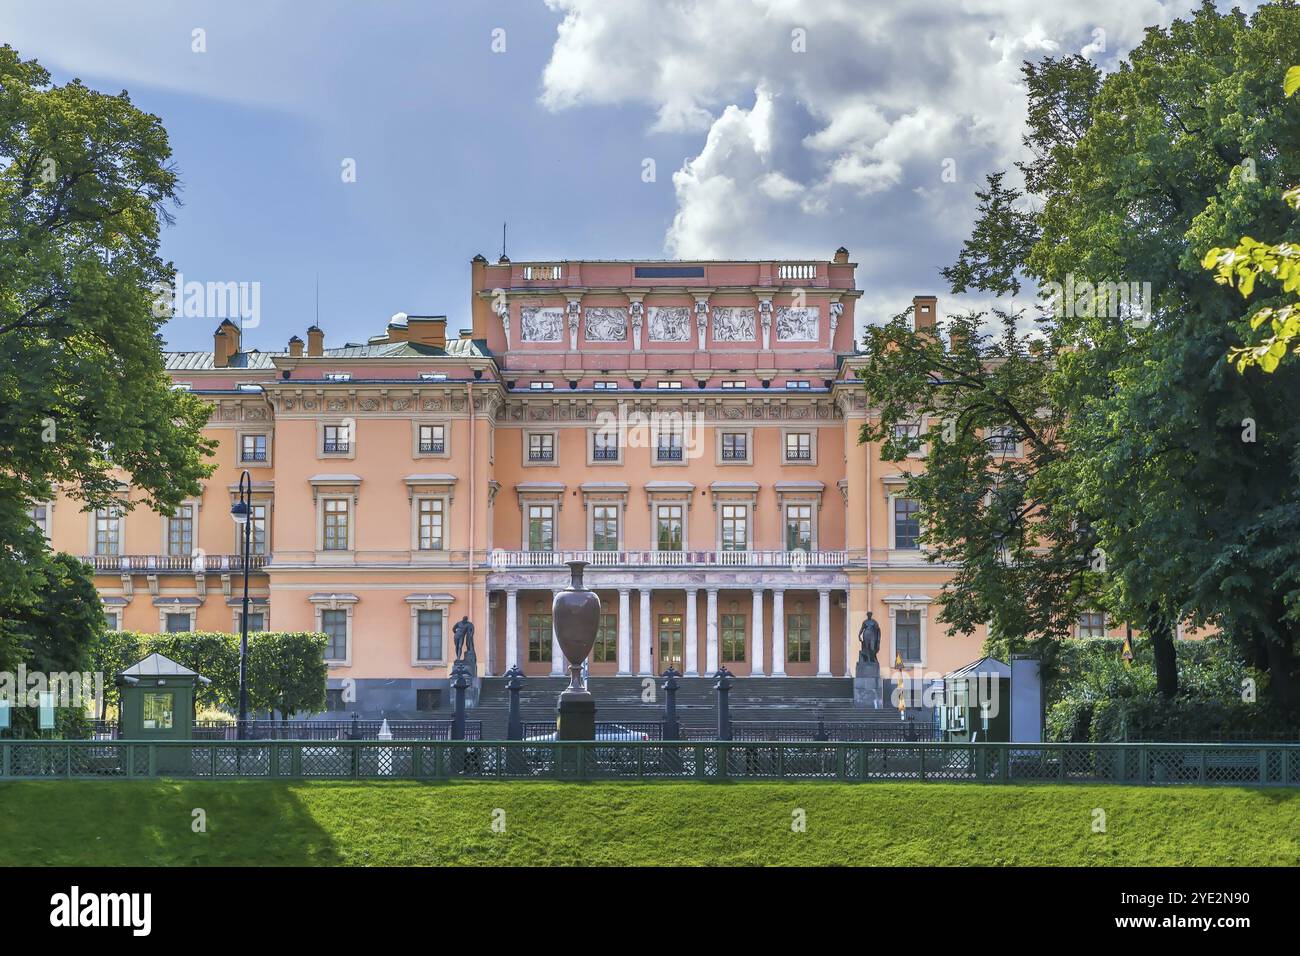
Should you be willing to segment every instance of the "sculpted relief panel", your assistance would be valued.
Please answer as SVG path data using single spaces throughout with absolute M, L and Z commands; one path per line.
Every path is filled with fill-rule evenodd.
M 563 308 L 549 307 L 524 307 L 520 309 L 521 342 L 558 343 L 563 342 L 565 313 Z
M 718 307 L 713 310 L 714 323 L 712 340 L 720 342 L 753 342 L 756 337 L 756 312 L 755 308 L 737 307 Z
M 627 340 L 627 312 L 624 308 L 596 306 L 585 308 L 586 340 L 593 342 L 623 342 Z
M 648 321 L 649 337 L 650 341 L 669 342 L 689 342 L 691 332 L 690 321 L 690 308 L 684 307 L 649 307 L 648 312 Z
M 814 342 L 818 340 L 819 310 L 814 307 L 776 307 L 776 341 L 791 342 Z

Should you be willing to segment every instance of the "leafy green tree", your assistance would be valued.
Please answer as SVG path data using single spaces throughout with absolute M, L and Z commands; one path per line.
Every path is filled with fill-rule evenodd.
M 1022 287 L 1017 273 L 1037 237 L 1033 214 L 1020 207 L 1024 196 L 1021 191 L 1002 186 L 1004 171 L 988 175 L 986 189 L 975 191 L 978 201 L 977 216 L 973 232 L 964 245 L 956 263 L 940 270 L 955 294 L 977 289 L 1000 294 L 1018 294 Z
M 1064 309 L 1056 331 L 1063 346 L 1050 387 L 1068 409 L 1061 440 L 1078 451 L 1059 477 L 1065 507 L 1090 515 L 1125 604 L 1150 607 L 1154 619 L 1219 626 L 1238 643 L 1250 662 L 1268 671 L 1273 700 L 1285 709 L 1300 709 L 1295 646 L 1300 616 L 1300 491 L 1294 466 L 1300 446 L 1300 369 L 1279 369 L 1272 377 L 1234 373 L 1222 356 L 1240 344 L 1247 323 L 1240 297 L 1212 281 L 1200 264 L 1205 251 L 1251 229 L 1266 242 L 1280 241 L 1292 225 L 1292 215 L 1274 201 L 1281 188 L 1300 179 L 1300 116 L 1288 106 L 1276 79 L 1276 65 L 1300 59 L 1300 8 L 1290 4 L 1265 5 L 1250 19 L 1237 10 L 1221 14 L 1208 2 L 1187 19 L 1151 31 L 1118 70 L 1106 76 L 1092 101 L 1089 125 L 1059 165 L 1038 219 L 1043 234 L 1029 256 L 1027 271 L 1041 282 L 1150 283 L 1151 294 L 1141 308 Z
M 1212 248 L 1205 255 L 1202 266 L 1215 271 L 1217 283 L 1235 285 L 1245 299 L 1250 297 L 1258 278 L 1266 277 L 1281 286 L 1282 292 L 1291 295 L 1300 293 L 1300 244 L 1291 240 L 1269 245 L 1244 235 L 1234 248 Z M 1273 333 L 1256 345 L 1233 349 L 1228 355 L 1240 371 L 1256 365 L 1266 372 L 1273 372 L 1290 349 L 1300 353 L 1300 302 L 1293 300 L 1279 305 L 1262 305 L 1250 318 L 1251 329 L 1256 331 L 1267 322 Z M 1300 66 L 1293 66 L 1287 72 L 1284 83 L 1284 94 L 1290 98 L 1300 87 Z M 1282 200 L 1300 213 L 1300 186 L 1283 192 Z
M 56 486 L 93 508 L 118 503 L 123 480 L 152 507 L 166 512 L 200 490 L 212 445 L 200 436 L 210 410 L 197 397 L 172 389 L 164 370 L 159 331 L 163 318 L 151 312 L 160 284 L 172 281 L 172 270 L 158 257 L 159 229 L 177 187 L 167 137 L 159 119 L 135 109 L 126 93 L 108 97 L 77 82 L 54 86 L 46 69 L 0 45 L 0 463 L 0 669 L 30 658 L 32 644 L 55 638 L 70 641 L 84 654 L 98 629 L 74 608 L 54 608 L 49 602 L 67 590 L 54 586 L 76 570 L 54 560 L 26 514 L 31 502 L 47 500 Z M 32 631 L 63 619 L 83 621 L 82 630 Z
M 300 712 L 318 712 L 325 709 L 327 669 L 324 659 L 327 640 L 323 634 L 299 632 L 263 632 L 250 636 L 248 665 L 249 677 L 249 704 L 253 711 L 278 711 L 283 721 Z

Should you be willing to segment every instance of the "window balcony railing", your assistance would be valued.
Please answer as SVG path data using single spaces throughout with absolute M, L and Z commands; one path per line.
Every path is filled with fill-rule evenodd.
M 346 453 L 350 452 L 350 441 L 334 441 L 326 440 L 323 444 L 323 449 L 324 453 Z
M 846 560 L 844 551 L 764 550 L 730 551 L 710 550 L 663 551 L 659 550 L 577 551 L 511 551 L 499 550 L 491 553 L 489 557 L 492 566 L 500 568 L 561 568 L 567 561 L 582 560 L 596 567 L 626 568 L 653 567 L 709 567 L 713 566 L 798 569 L 807 568 L 836 568 L 845 566 Z
M 593 461 L 617 461 L 619 458 L 619 449 L 616 447 L 593 447 Z
M 680 446 L 658 446 L 656 456 L 658 461 L 679 461 L 683 460 L 683 448 Z
M 207 554 L 193 557 L 174 555 L 151 554 L 147 555 L 85 555 L 80 558 L 96 571 L 123 572 L 223 572 L 243 569 L 243 557 L 238 554 Z M 251 571 L 263 568 L 270 557 L 264 554 L 252 554 L 248 565 Z
M 419 450 L 421 454 L 443 454 L 445 446 L 443 441 L 422 440 L 419 445 Z
M 244 462 L 265 462 L 267 458 L 265 451 L 244 451 L 241 460 Z
M 530 449 L 528 456 L 528 461 L 535 462 L 543 461 L 548 462 L 554 460 L 554 449 Z
M 743 449 L 731 449 L 723 448 L 720 458 L 724 461 L 746 461 L 748 457 L 747 450 Z
M 800 448 L 798 449 L 787 449 L 785 455 L 787 461 L 811 461 L 811 449 L 807 448 Z

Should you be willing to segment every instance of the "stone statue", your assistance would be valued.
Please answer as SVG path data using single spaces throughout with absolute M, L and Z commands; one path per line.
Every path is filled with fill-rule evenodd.
M 457 661 L 467 658 L 476 658 L 474 643 L 474 626 L 466 614 L 453 628 L 453 634 L 455 650 L 455 657 Z
M 862 623 L 858 636 L 861 646 L 859 661 L 863 663 L 878 663 L 877 655 L 881 642 L 881 631 L 879 625 L 873 618 L 873 613 L 868 610 L 866 618 Z

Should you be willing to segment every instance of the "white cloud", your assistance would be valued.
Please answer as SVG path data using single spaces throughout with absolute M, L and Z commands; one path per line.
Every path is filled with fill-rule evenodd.
M 952 261 L 974 213 L 973 191 L 987 172 L 1007 168 L 1020 157 L 1024 101 L 1021 61 L 1082 50 L 1105 65 L 1140 41 L 1145 26 L 1166 23 L 1191 9 L 1193 0 L 1103 0 L 1089 5 L 1022 0 L 936 0 L 923 6 L 903 2 L 862 4 L 844 0 L 732 0 L 665 4 L 655 0 L 545 0 L 565 16 L 543 78 L 542 102 L 552 110 L 641 103 L 655 115 L 651 130 L 704 133 L 699 153 L 672 176 L 677 208 L 664 240 L 665 252 L 680 257 L 827 256 L 844 243 L 861 264 L 859 283 L 886 316 L 898 311 L 916 291 L 943 291 L 937 270 Z M 793 30 L 802 30 L 806 52 L 794 52 Z M 955 183 L 944 179 L 945 160 L 957 172 Z

